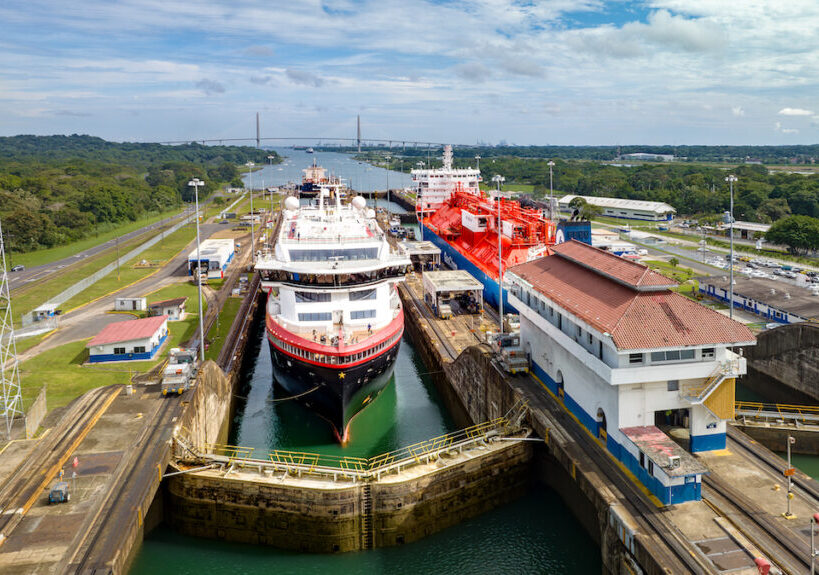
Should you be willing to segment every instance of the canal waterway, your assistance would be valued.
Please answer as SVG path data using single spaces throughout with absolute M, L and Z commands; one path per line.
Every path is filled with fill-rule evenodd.
M 600 551 L 556 494 L 546 487 L 537 486 L 521 499 L 421 540 L 404 546 L 337 555 L 314 555 L 294 553 L 270 548 L 199 539 L 180 535 L 163 525 L 148 535 L 131 570 L 131 575 L 239 572 L 250 575 L 274 572 L 287 574 L 340 573 L 444 573 L 458 575 L 483 571 L 494 573 L 552 573 L 595 574 L 601 572 Z M 343 448 L 335 442 L 329 425 L 273 384 L 271 359 L 262 321 L 250 339 L 239 387 L 236 411 L 229 438 L 231 443 L 254 448 L 256 457 L 275 449 L 361 457 L 370 457 L 455 430 L 455 424 L 442 403 L 431 376 L 408 336 L 403 339 L 390 384 L 351 424 L 349 445 Z M 281 148 L 280 154 L 289 156 L 284 165 L 270 166 L 254 173 L 254 186 L 261 187 L 261 172 L 279 174 L 278 179 L 265 181 L 268 186 L 300 180 L 302 170 L 316 157 L 325 168 L 335 167 L 339 175 L 366 183 L 364 175 L 372 173 L 346 154 L 313 154 Z M 386 176 L 382 184 L 372 175 L 372 189 L 386 188 Z M 393 175 L 391 171 L 390 187 L 400 187 Z
M 598 549 L 553 490 L 539 486 L 517 501 L 424 539 L 404 546 L 340 555 L 308 555 L 261 547 L 183 537 L 164 525 L 150 534 L 140 551 L 130 575 L 237 572 L 250 575 L 272 572 L 299 574 L 326 573 L 429 573 L 468 574 L 487 570 L 493 573 L 552 573 L 595 574 L 601 571 Z M 427 370 L 409 338 L 403 340 L 390 385 L 351 424 L 351 442 L 345 449 L 337 445 L 327 423 L 293 400 L 276 401 L 287 393 L 272 384 L 271 360 L 262 322 L 249 342 L 230 439 L 232 443 L 255 448 L 258 456 L 277 449 L 368 457 L 446 433 L 456 427 L 446 411 Z
M 246 175 L 244 177 L 245 184 L 251 183 L 254 189 L 273 186 L 280 186 L 290 183 L 301 183 L 303 170 L 315 162 L 326 170 L 328 175 L 334 175 L 344 180 L 351 189 L 360 192 L 368 192 L 376 190 L 400 189 L 411 185 L 410 164 L 406 166 L 406 173 L 388 170 L 354 160 L 352 155 L 332 152 L 322 152 L 308 153 L 303 150 L 295 150 L 291 148 L 273 148 L 283 159 L 282 163 L 272 165 L 268 164 L 252 173 L 252 178 Z

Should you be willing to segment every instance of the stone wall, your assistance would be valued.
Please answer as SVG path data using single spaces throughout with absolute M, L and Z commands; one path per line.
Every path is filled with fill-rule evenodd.
M 743 384 L 765 397 L 769 397 L 777 402 L 812 403 L 819 400 L 819 325 L 810 323 L 797 323 L 762 332 L 758 337 L 756 346 L 745 348 L 744 354 L 748 361 L 748 376 L 742 379 Z
M 331 482 L 324 489 L 317 480 L 283 482 L 261 477 L 257 479 L 211 474 L 186 474 L 167 479 L 166 519 L 174 528 L 188 535 L 239 542 L 270 545 L 297 551 L 322 553 L 356 551 L 367 547 L 364 516 L 365 498 L 371 497 L 373 546 L 378 547 L 408 543 L 477 515 L 522 495 L 529 487 L 532 447 L 524 442 L 510 442 L 465 461 L 444 466 L 432 466 L 423 473 L 410 470 L 404 479 L 392 475 L 375 482 L 338 485 Z

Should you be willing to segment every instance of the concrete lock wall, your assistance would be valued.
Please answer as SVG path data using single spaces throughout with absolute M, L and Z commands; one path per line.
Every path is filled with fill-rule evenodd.
M 756 346 L 745 348 L 744 352 L 748 366 L 748 374 L 743 380 L 743 384 L 762 395 L 774 398 L 779 402 L 807 403 L 819 400 L 819 325 L 808 323 L 797 323 L 765 331 L 758 336 Z
M 189 403 L 180 420 L 179 435 L 192 444 L 201 448 L 207 443 L 223 443 L 227 435 L 227 427 L 233 394 L 231 380 L 214 361 L 208 360 L 201 366 L 195 390 L 190 394 Z
M 355 551 L 366 548 L 364 512 L 366 498 L 371 497 L 373 547 L 390 546 L 414 541 L 512 500 L 526 492 L 529 486 L 532 447 L 524 442 L 510 442 L 499 449 L 419 475 L 408 473 L 406 481 L 391 477 L 377 481 L 339 486 L 331 483 L 327 488 L 312 487 L 296 482 L 286 484 L 261 477 L 257 480 L 212 474 L 180 475 L 167 479 L 166 517 L 174 528 L 188 535 L 239 542 L 270 545 L 291 550 L 322 553 Z

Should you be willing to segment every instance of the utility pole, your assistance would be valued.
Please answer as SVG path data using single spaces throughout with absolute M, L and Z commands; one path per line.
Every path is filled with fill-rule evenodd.
M 258 111 L 256 114 L 256 147 L 260 149 L 260 115 Z
M 359 154 L 361 151 L 361 132 L 360 115 L 361 114 L 357 115 L 357 150 Z

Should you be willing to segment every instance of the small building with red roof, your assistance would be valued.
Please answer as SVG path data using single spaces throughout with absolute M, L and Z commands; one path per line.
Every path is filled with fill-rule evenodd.
M 664 465 L 657 464 L 657 446 L 661 443 L 653 429 L 641 434 L 640 428 L 656 427 L 667 432 L 672 426 L 688 430 L 690 452 L 707 451 L 726 447 L 726 421 L 733 419 L 735 378 L 746 372 L 745 360 L 730 348 L 755 344 L 755 338 L 747 327 L 672 290 L 677 283 L 641 264 L 574 240 L 553 246 L 551 255 L 509 268 L 504 279 L 510 286 L 508 302 L 520 312 L 521 340 L 531 359 L 532 372 L 590 432 L 600 439 L 664 504 L 699 499 L 701 468 L 686 459 L 692 455 L 683 450 L 682 462 L 669 437 L 663 449 L 674 455 Z M 654 451 L 648 455 L 636 437 L 651 437 Z M 695 470 L 684 474 L 678 470 Z
M 106 326 L 93 338 L 89 341 L 86 347 L 89 351 L 89 362 L 94 363 L 102 362 L 152 359 L 158 352 L 168 337 L 168 316 L 162 316 L 117 322 Z

